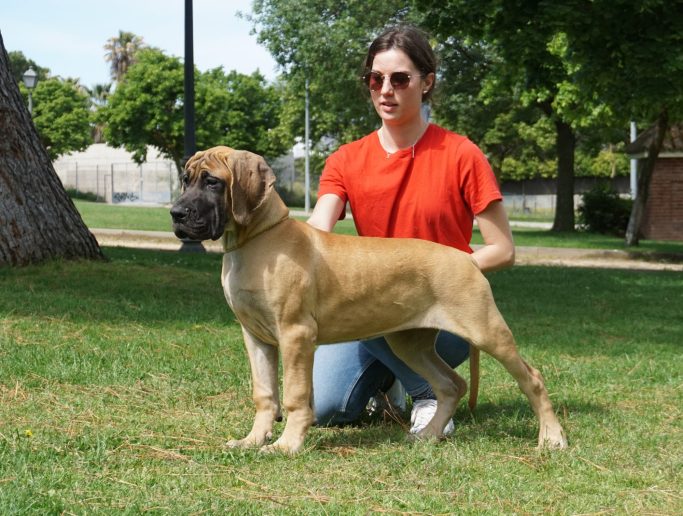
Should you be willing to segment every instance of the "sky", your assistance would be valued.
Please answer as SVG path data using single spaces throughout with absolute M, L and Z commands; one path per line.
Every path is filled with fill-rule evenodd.
M 147 45 L 159 48 L 170 56 L 184 57 L 184 0 L 120 0 L 110 3 L 103 3 L 90 0 L 0 0 L 0 30 L 6 51 L 20 51 L 40 66 L 49 68 L 53 75 L 80 79 L 81 84 L 89 87 L 110 82 L 109 63 L 104 60 L 104 44 L 122 30 L 142 36 Z M 237 16 L 238 11 L 250 13 L 252 0 L 193 0 L 194 64 L 201 72 L 221 65 L 225 71 L 235 70 L 246 75 L 258 70 L 270 81 L 278 74 L 275 62 L 265 48 L 257 43 L 255 35 L 250 35 L 251 23 Z

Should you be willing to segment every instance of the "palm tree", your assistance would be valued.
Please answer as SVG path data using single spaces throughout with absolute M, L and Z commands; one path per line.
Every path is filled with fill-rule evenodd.
M 98 115 L 98 111 L 107 104 L 108 98 L 111 93 L 112 83 L 107 83 L 105 84 L 96 84 L 88 91 L 91 102 L 91 110 L 93 114 L 92 135 L 94 143 L 104 143 L 103 131 L 105 123 L 102 118 Z
M 111 37 L 103 47 L 107 52 L 105 55 L 105 60 L 111 63 L 110 71 L 112 79 L 116 82 L 120 82 L 130 66 L 135 62 L 135 55 L 137 51 L 146 46 L 142 37 L 135 35 L 134 33 L 120 30 L 118 37 Z
M 106 83 L 104 84 L 95 84 L 91 90 L 89 90 L 89 95 L 92 101 L 95 106 L 100 107 L 106 104 L 108 98 L 111 93 L 112 83 Z

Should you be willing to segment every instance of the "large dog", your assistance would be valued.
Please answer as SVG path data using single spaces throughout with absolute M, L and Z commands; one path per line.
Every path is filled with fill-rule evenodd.
M 312 368 L 315 345 L 384 335 L 394 353 L 429 382 L 437 396 L 437 412 L 418 437 L 438 439 L 467 387 L 463 380 L 436 355 L 433 342 L 438 329 L 457 334 L 469 342 L 472 350 L 483 350 L 499 360 L 518 382 L 540 422 L 538 445 L 564 448 L 567 444 L 562 427 L 555 415 L 540 373 L 520 358 L 511 332 L 497 309 L 487 281 L 467 252 L 416 239 L 389 239 L 346 236 L 323 232 L 292 218 L 274 188 L 275 176 L 262 157 L 222 146 L 196 153 L 186 164 L 182 194 L 171 210 L 175 235 L 199 240 L 224 238 L 222 282 L 226 299 L 241 324 L 251 367 L 256 414 L 252 429 L 244 439 L 229 442 L 230 446 L 253 447 L 297 453 L 314 418 L 312 406 Z M 282 355 L 284 382 L 283 404 L 288 416 L 282 435 L 269 446 L 274 421 L 281 416 L 278 386 L 278 349 Z

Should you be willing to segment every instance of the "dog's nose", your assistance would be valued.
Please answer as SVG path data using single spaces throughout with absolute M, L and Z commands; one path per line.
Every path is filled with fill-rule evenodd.
M 174 222 L 180 222 L 184 221 L 187 217 L 189 213 L 189 208 L 184 207 L 175 205 L 171 208 L 170 213 Z

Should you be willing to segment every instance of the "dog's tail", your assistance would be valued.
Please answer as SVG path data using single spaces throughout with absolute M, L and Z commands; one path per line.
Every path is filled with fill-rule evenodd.
M 470 344 L 469 353 L 470 377 L 470 385 L 468 405 L 471 411 L 475 410 L 477 402 L 479 386 L 480 368 L 480 350 Z

